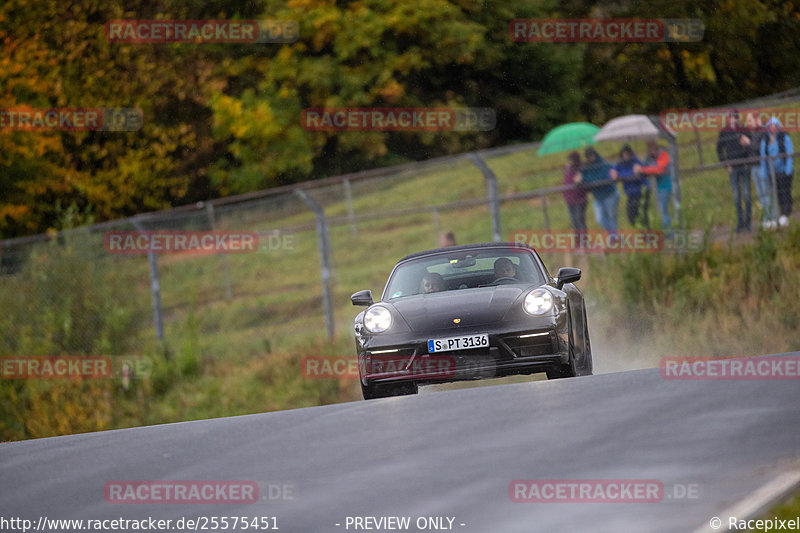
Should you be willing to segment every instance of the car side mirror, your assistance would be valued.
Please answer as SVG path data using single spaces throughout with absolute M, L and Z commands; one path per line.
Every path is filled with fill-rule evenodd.
M 559 269 L 558 274 L 556 281 L 556 286 L 559 290 L 562 289 L 564 284 L 568 283 L 572 283 L 580 280 L 582 274 L 580 269 L 575 268 L 571 267 L 563 267 Z
M 354 306 L 369 306 L 373 304 L 373 298 L 371 290 L 364 290 L 354 293 L 351 297 L 351 301 Z

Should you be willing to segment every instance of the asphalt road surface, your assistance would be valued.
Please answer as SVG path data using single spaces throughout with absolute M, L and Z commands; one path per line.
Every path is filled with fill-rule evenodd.
M 676 532 L 706 531 L 712 516 L 729 523 L 725 513 L 755 501 L 754 492 L 771 498 L 797 484 L 790 479 L 800 468 L 800 382 L 796 380 L 696 381 L 662 379 L 658 368 L 562 380 L 511 384 L 251 415 L 0 444 L 0 518 L 29 518 L 35 527 L 40 519 L 172 519 L 172 531 L 178 518 L 208 517 L 205 531 L 223 531 L 212 526 L 211 517 L 249 517 L 249 528 L 233 530 L 254 532 L 252 517 L 275 517 L 257 523 L 284 532 L 402 531 L 515 532 Z M 179 481 L 225 480 L 258 484 L 258 497 L 255 503 L 109 503 L 110 493 L 132 480 Z M 654 501 L 616 502 L 563 502 L 567 493 L 547 495 L 544 480 L 564 480 L 563 491 L 578 480 L 603 480 L 609 497 L 615 479 L 660 488 Z M 538 480 L 536 486 L 550 502 L 512 502 L 515 480 Z M 96 531 L 133 531 L 108 522 Z M 21 531 L 20 523 L 1 523 L 1 531 Z M 408 517 L 408 527 L 389 521 L 387 517 Z M 74 531 L 76 527 L 41 528 L 45 531 Z M 237 494 L 223 491 L 211 498 L 233 498 Z M 165 497 L 150 488 L 139 496 Z

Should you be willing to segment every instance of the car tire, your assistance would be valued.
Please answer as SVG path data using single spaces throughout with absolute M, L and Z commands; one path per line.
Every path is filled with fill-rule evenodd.
M 572 354 L 570 354 L 570 363 L 547 369 L 546 374 L 548 380 L 576 377 L 579 375 L 575 367 L 574 358 Z
M 589 335 L 588 328 L 588 323 L 585 309 L 584 307 L 583 313 L 584 335 L 585 344 L 584 349 L 583 365 L 577 374 L 580 376 L 586 376 L 593 375 L 593 360 Z
M 362 395 L 365 400 L 397 396 L 418 394 L 418 387 L 416 382 L 405 382 L 394 384 L 369 384 L 367 385 L 361 384 Z

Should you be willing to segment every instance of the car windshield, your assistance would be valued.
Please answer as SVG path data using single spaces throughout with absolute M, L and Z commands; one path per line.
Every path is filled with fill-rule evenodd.
M 545 275 L 529 253 L 494 249 L 480 251 L 470 250 L 439 254 L 423 257 L 406 262 L 395 269 L 384 292 L 385 297 L 389 300 L 413 295 L 509 284 L 539 285 L 546 282 Z

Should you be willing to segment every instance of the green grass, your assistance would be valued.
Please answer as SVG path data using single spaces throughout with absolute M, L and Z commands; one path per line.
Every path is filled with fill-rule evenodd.
M 795 491 L 792 495 L 788 496 L 784 501 L 776 505 L 763 515 L 761 519 L 765 520 L 769 519 L 775 521 L 775 519 L 789 521 L 792 520 L 793 527 L 788 527 L 789 523 L 787 522 L 787 530 L 796 530 L 800 529 L 800 523 L 797 521 L 800 516 L 800 491 Z M 779 530 L 780 525 L 774 524 L 772 528 L 768 529 L 757 529 L 746 530 L 755 533 L 768 533 Z M 727 527 L 727 521 L 723 527 Z

